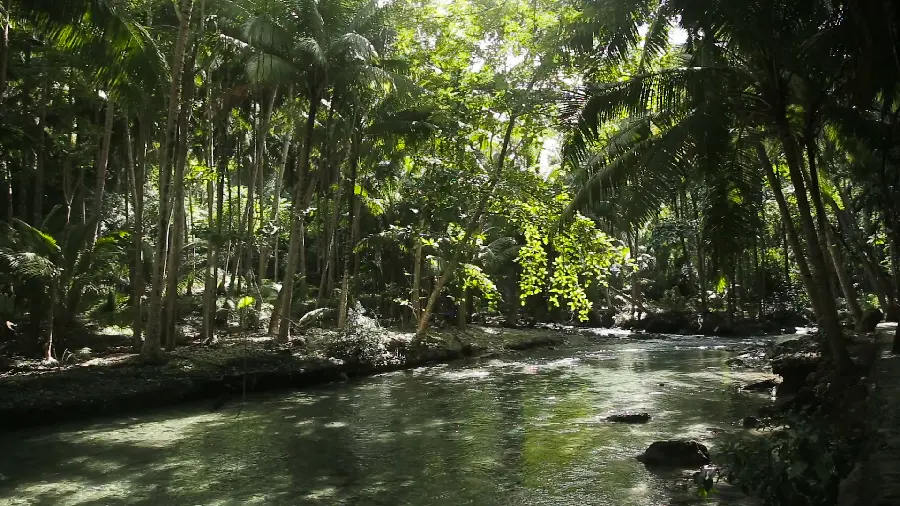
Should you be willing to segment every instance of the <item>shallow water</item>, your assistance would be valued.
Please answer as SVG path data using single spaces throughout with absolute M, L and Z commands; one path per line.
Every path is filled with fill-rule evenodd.
M 633 458 L 656 439 L 693 437 L 702 440 L 715 451 L 716 438 L 709 427 L 738 431 L 737 422 L 766 400 L 761 395 L 738 393 L 735 386 L 760 377 L 758 372 L 732 370 L 724 364 L 746 341 L 683 337 L 657 340 L 612 339 L 599 344 L 584 341 L 558 350 L 383 375 L 300 392 L 253 396 L 210 414 L 210 403 L 173 407 L 144 415 L 51 427 L 0 436 L 0 504 L 21 505 L 233 505 L 536 505 L 660 506 L 674 504 L 751 504 L 724 491 L 703 502 L 676 488 L 677 476 L 650 472 Z M 654 419 L 646 425 L 611 425 L 601 419 L 609 413 L 628 410 L 650 411 Z

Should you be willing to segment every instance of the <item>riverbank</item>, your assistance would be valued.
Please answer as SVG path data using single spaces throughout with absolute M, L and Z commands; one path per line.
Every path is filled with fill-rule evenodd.
M 873 383 L 880 384 L 881 380 L 877 376 L 886 325 L 880 325 L 877 334 L 847 335 L 847 346 L 855 367 L 839 378 L 821 356 L 818 342 L 813 336 L 781 342 L 770 350 L 772 371 L 783 379 L 777 387 L 775 402 L 762 408 L 745 426 L 756 428 L 758 437 L 742 437 L 730 442 L 726 451 L 725 463 L 729 474 L 745 491 L 774 505 L 838 505 L 838 488 L 847 488 L 841 483 L 854 480 L 852 470 L 865 456 L 877 429 L 872 422 L 874 414 L 886 402 L 871 395 Z M 871 506 L 877 503 L 863 501 L 855 504 Z
M 315 330 L 303 338 L 281 346 L 268 336 L 234 336 L 214 346 L 191 345 L 175 349 L 163 364 L 149 365 L 141 362 L 136 354 L 122 352 L 93 358 L 75 355 L 58 367 L 30 367 L 13 370 L 0 380 L 0 430 L 12 430 L 79 419 L 144 411 L 176 403 L 209 400 L 211 410 L 247 393 L 281 389 L 299 388 L 470 357 L 496 355 L 563 343 L 566 333 L 540 329 L 510 329 L 470 326 L 463 331 L 436 331 L 417 341 L 413 333 L 383 330 L 361 333 L 348 338 L 335 331 Z
M 873 367 L 872 379 L 873 387 L 867 403 L 866 414 L 869 421 L 869 437 L 865 446 L 864 455 L 840 486 L 838 506 L 892 506 L 900 503 L 900 356 L 889 352 L 894 330 L 888 326 L 885 326 L 879 334 L 879 344 L 883 352 Z

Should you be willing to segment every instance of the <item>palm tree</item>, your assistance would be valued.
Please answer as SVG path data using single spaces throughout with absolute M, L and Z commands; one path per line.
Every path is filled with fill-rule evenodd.
M 635 23 L 642 23 L 648 15 L 664 15 L 666 24 L 678 21 L 689 35 L 684 50 L 685 63 L 654 70 L 640 64 L 638 73 L 621 82 L 589 86 L 572 96 L 567 118 L 572 120 L 569 157 L 577 163 L 602 167 L 582 189 L 575 206 L 584 206 L 597 191 L 608 193 L 625 181 L 639 185 L 639 208 L 648 212 L 661 203 L 663 191 L 684 178 L 695 181 L 716 179 L 715 172 L 722 170 L 761 179 L 752 149 L 759 141 L 779 148 L 786 162 L 796 198 L 800 226 L 806 247 L 793 241 L 796 258 L 806 257 L 810 274 L 803 279 L 838 369 L 845 370 L 849 364 L 829 279 L 828 252 L 818 234 L 813 208 L 822 219 L 814 152 L 803 148 L 809 126 L 818 124 L 821 113 L 804 94 L 809 88 L 797 83 L 814 82 L 829 69 L 827 49 L 824 34 L 837 20 L 825 2 L 806 2 L 801 5 L 784 0 L 719 2 L 674 0 L 655 10 L 651 1 L 632 9 L 626 25 L 618 27 L 601 45 L 609 54 L 624 54 L 639 41 Z M 608 149 L 612 154 L 591 160 L 589 143 L 597 138 L 600 126 L 625 116 L 631 123 Z M 795 108 L 806 111 L 799 130 L 796 126 Z M 593 41 L 609 32 L 584 30 Z M 792 218 L 782 206 L 784 225 L 793 227 Z M 644 53 L 660 50 L 658 43 L 646 44 Z M 657 32 L 652 27 L 647 40 L 656 41 Z
M 372 1 L 356 2 L 297 0 L 266 3 L 249 17 L 243 37 L 254 53 L 248 61 L 249 75 L 268 82 L 303 83 L 299 91 L 306 100 L 308 108 L 300 139 L 301 143 L 296 182 L 294 186 L 290 236 L 285 278 L 270 324 L 270 331 L 277 332 L 278 339 L 283 342 L 288 339 L 293 296 L 294 274 L 298 267 L 307 199 L 311 157 L 317 116 L 324 99 L 328 99 L 328 107 L 333 112 L 341 100 L 349 101 L 349 97 L 342 97 L 339 83 L 354 82 L 361 87 L 372 81 L 390 81 L 389 75 L 374 65 L 378 57 L 376 45 L 381 19 L 377 3 Z
M 150 317 L 145 340 L 141 352 L 144 357 L 153 360 L 157 359 L 161 352 L 162 297 L 165 279 L 164 274 L 165 268 L 164 264 L 169 245 L 169 233 L 174 214 L 175 200 L 174 189 L 183 184 L 183 171 L 180 179 L 172 177 L 171 169 L 175 161 L 175 129 L 182 99 L 181 95 L 185 60 L 190 33 L 191 18 L 193 11 L 193 0 L 181 0 L 179 7 L 179 28 L 172 59 L 172 79 L 168 97 L 168 109 L 162 144 L 162 159 L 160 165 L 160 210 L 157 224 L 160 236 L 156 244 L 152 266 L 151 291 L 148 303 Z

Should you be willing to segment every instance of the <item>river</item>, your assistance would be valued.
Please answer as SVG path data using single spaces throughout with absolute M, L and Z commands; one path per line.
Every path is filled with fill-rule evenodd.
M 720 440 L 710 428 L 739 431 L 738 423 L 767 399 L 758 394 L 739 393 L 735 386 L 761 377 L 758 371 L 732 370 L 724 362 L 755 340 L 671 337 L 645 340 L 608 338 L 601 342 L 579 339 L 557 350 L 541 350 L 498 359 L 486 359 L 381 375 L 309 390 L 252 396 L 210 413 L 210 403 L 175 406 L 140 415 L 52 426 L 0 436 L 0 505 L 429 505 L 528 505 L 667 506 L 671 504 L 752 504 L 724 491 L 703 502 L 678 487 L 676 475 L 649 471 L 633 458 L 656 439 L 695 437 L 714 449 Z M 603 417 L 626 409 L 652 413 L 652 422 L 642 425 L 610 424 Z

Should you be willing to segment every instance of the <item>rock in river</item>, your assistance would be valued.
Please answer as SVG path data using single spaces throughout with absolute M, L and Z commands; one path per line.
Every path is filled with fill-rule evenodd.
M 777 386 L 778 382 L 773 379 L 768 379 L 762 381 L 751 383 L 742 387 L 742 390 L 747 391 L 768 391 Z
M 697 467 L 709 464 L 709 450 L 702 444 L 692 440 L 670 440 L 666 441 L 658 441 L 651 444 L 645 452 L 636 458 L 647 466 L 658 467 Z
M 742 420 L 742 424 L 745 429 L 754 429 L 760 427 L 760 421 L 757 417 L 751 416 L 747 416 Z
M 633 424 L 646 423 L 650 421 L 651 415 L 647 413 L 623 413 L 621 414 L 615 414 L 607 417 L 607 421 L 615 423 L 624 423 Z

